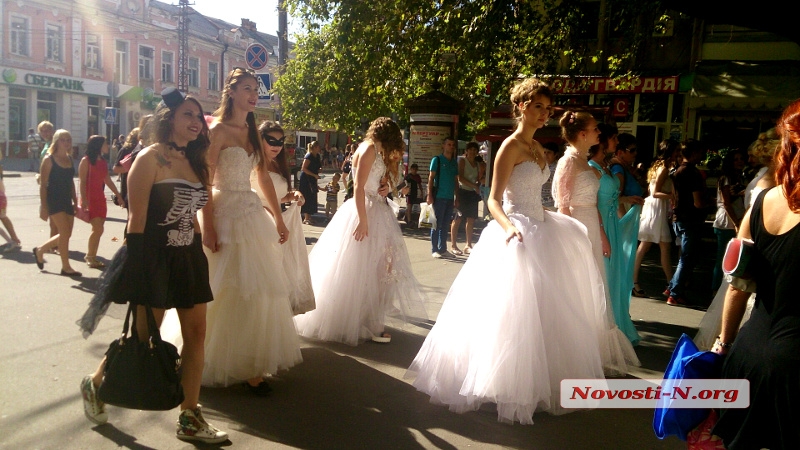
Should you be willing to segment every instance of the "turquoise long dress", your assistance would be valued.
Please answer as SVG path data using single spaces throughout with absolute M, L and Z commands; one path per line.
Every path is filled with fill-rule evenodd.
M 619 194 L 619 180 L 594 161 L 589 160 L 589 165 L 601 173 L 597 204 L 602 218 L 604 230 L 609 241 L 612 255 L 608 258 L 604 258 L 607 288 L 616 323 L 632 344 L 636 345 L 641 339 L 630 317 L 629 309 L 631 300 L 633 260 L 629 251 L 624 248 L 623 229 L 624 224 L 617 214 Z

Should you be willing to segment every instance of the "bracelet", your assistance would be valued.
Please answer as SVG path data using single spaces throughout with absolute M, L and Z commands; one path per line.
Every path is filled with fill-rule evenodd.
M 721 336 L 718 336 L 715 342 L 715 345 L 719 345 L 721 348 L 726 349 L 731 347 L 733 345 L 730 343 L 726 343 L 721 341 Z

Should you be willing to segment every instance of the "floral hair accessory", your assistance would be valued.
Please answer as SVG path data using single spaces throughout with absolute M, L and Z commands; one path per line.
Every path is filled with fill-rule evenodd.
M 574 112 L 570 112 L 569 122 L 570 124 L 574 124 L 575 117 L 575 113 Z

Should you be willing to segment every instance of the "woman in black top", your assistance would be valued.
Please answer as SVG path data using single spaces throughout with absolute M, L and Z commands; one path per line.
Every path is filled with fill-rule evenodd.
M 177 439 L 219 444 L 227 439 L 227 434 L 204 421 L 198 402 L 204 361 L 204 344 L 206 324 L 206 305 L 213 299 L 209 283 L 208 262 L 203 251 L 197 213 L 207 202 L 208 169 L 205 156 L 208 146 L 208 128 L 199 102 L 170 87 L 161 93 L 163 100 L 144 131 L 145 142 L 155 142 L 140 152 L 129 171 L 129 214 L 127 228 L 126 245 L 114 258 L 90 307 L 79 323 L 85 334 L 93 331 L 105 305 L 112 301 L 152 306 L 157 323 L 161 323 L 166 309 L 177 308 L 184 343 L 182 349 L 182 383 L 185 399 L 182 403 L 176 431 Z M 96 390 L 102 382 L 105 363 L 105 358 L 96 371 L 82 380 L 81 387 L 85 414 L 90 421 L 100 424 L 109 420 L 103 404 L 96 396 Z M 146 320 L 136 320 L 138 336 L 148 336 Z M 140 305 L 136 310 L 136 317 L 144 317 L 145 309 Z
M 722 379 L 748 379 L 750 386 L 750 407 L 743 409 L 722 409 L 712 434 L 722 437 L 727 449 L 789 449 L 800 443 L 800 410 L 796 406 L 800 400 L 800 304 L 797 300 L 796 279 L 800 269 L 800 177 L 797 170 L 800 158 L 800 99 L 787 107 L 778 123 L 781 140 L 776 156 L 776 187 L 760 193 L 742 221 L 738 237 L 754 239 L 754 254 L 748 265 L 756 284 L 757 292 L 756 303 L 749 320 L 738 329 L 750 294 L 737 289 L 733 280 L 727 292 L 722 319 L 722 331 L 711 351 L 726 355 L 722 370 Z
M 75 170 L 71 156 L 72 150 L 72 141 L 70 133 L 66 130 L 60 129 L 53 134 L 52 144 L 48 149 L 48 155 L 43 159 L 40 170 L 40 218 L 46 222 L 49 218 L 56 228 L 58 233 L 50 238 L 47 242 L 33 249 L 34 258 L 40 270 L 44 268 L 44 254 L 54 248 L 58 248 L 62 264 L 61 275 L 79 278 L 82 274 L 71 267 L 69 260 L 69 242 L 73 228 L 75 207 L 77 209 L 77 198 L 74 182 Z
M 299 179 L 300 190 L 306 200 L 301 209 L 304 219 L 304 223 L 309 224 L 311 219 L 311 215 L 316 213 L 318 208 L 318 188 L 319 172 L 321 168 L 320 145 L 316 140 L 308 144 L 308 151 L 304 158 Z

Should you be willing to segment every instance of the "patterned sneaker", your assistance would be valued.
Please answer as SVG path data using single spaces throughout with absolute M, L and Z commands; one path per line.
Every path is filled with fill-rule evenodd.
M 177 421 L 177 425 L 176 438 L 186 441 L 197 441 L 212 444 L 225 442 L 228 438 L 228 434 L 215 428 L 204 420 L 201 411 L 201 405 L 198 404 L 196 409 L 186 409 L 181 412 Z
M 104 424 L 108 421 L 108 416 L 104 408 L 104 403 L 100 401 L 97 397 L 95 388 L 93 384 L 91 375 L 87 375 L 82 381 L 80 385 L 80 389 L 83 400 L 84 411 L 87 418 L 92 422 L 99 425 Z

